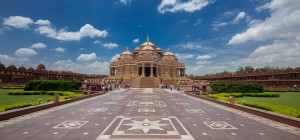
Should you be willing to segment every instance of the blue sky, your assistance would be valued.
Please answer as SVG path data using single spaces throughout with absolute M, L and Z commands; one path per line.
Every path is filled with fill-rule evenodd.
M 16 0 L 0 1 L 0 62 L 6 65 L 14 64 L 18 67 L 22 65 L 35 67 L 42 62 L 47 69 L 58 70 L 68 70 L 76 72 L 98 74 L 108 74 L 108 68 L 110 61 L 118 56 L 128 47 L 131 51 L 146 41 L 146 35 L 149 34 L 151 42 L 165 51 L 168 47 L 178 57 L 179 61 L 185 62 L 187 69 L 187 74 L 200 75 L 224 71 L 234 71 L 240 66 L 263 67 L 269 65 L 275 67 L 300 67 L 300 0 L 173 0 L 91 0 L 87 1 L 81 0 L 28 0 L 24 1 Z

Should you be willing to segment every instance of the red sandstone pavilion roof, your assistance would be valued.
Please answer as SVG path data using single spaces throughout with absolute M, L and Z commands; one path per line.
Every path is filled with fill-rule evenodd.
M 3 71 L 12 71 L 27 72 L 31 72 L 31 73 L 35 72 L 39 72 L 39 73 L 43 71 L 43 72 L 47 72 L 44 74 L 54 74 L 69 75 L 76 76 L 93 77 L 106 77 L 106 75 L 87 74 L 78 73 L 64 70 L 51 70 L 47 71 L 46 66 L 45 68 L 44 64 L 40 64 L 36 67 L 36 71 L 34 68 L 30 67 L 26 69 L 23 65 L 18 68 L 16 68 L 16 66 L 12 64 L 10 65 L 6 68 L 5 65 L 0 62 L 0 70 Z

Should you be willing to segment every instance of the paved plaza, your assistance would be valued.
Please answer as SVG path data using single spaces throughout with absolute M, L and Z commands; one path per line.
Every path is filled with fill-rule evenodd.
M 276 122 L 226 107 L 188 96 L 180 92 L 167 90 L 153 89 L 141 89 L 119 90 L 108 92 L 107 94 L 56 107 L 0 122 L 0 140 L 55 140 L 59 139 L 66 140 L 106 140 L 155 139 L 159 139 L 174 140 L 178 139 L 189 140 L 240 140 L 244 139 L 261 140 L 280 140 L 284 139 L 293 140 L 300 140 L 300 129 Z

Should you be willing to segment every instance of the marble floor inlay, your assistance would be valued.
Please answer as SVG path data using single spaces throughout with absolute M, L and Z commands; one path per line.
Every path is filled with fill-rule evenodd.
M 166 104 L 162 101 L 131 101 L 126 105 L 129 106 L 143 106 L 158 107 L 166 107 Z
M 53 127 L 55 129 L 77 129 L 81 127 L 89 121 L 76 121 L 68 120 L 70 121 L 66 121 L 60 124 Z
M 117 116 L 105 130 L 100 134 L 96 140 L 115 139 L 115 140 L 128 139 L 128 140 L 133 139 L 143 138 L 148 139 L 155 139 L 159 138 L 170 139 L 194 140 L 194 139 L 186 129 L 181 123 L 175 116 L 140 116 L 132 117 L 134 116 L 127 117 L 121 116 Z M 180 130 L 182 131 L 177 131 Z
M 155 112 L 155 109 L 150 107 L 140 107 L 138 111 L 139 112 Z
M 212 129 L 237 129 L 237 128 L 223 121 L 204 121 L 206 122 L 202 122 Z

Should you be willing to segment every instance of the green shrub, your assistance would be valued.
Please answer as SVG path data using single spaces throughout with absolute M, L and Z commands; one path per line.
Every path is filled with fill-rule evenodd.
M 0 89 L 24 89 L 24 86 L 0 86 Z
M 224 97 L 228 97 L 232 96 L 238 98 L 238 97 L 242 97 L 245 95 L 242 93 L 220 93 L 219 95 Z
M 74 94 L 79 95 L 81 95 L 81 93 L 72 92 L 68 91 L 31 91 L 15 90 L 10 90 L 9 92 L 8 90 L 8 95 L 49 95 L 53 96 L 55 94 L 59 94 L 61 96 L 73 96 Z
M 280 97 L 280 94 L 279 93 L 265 92 L 263 93 L 244 93 L 245 96 L 254 97 Z
M 263 92 L 263 86 L 257 83 L 244 82 L 242 83 L 224 83 L 212 82 L 214 83 L 210 83 L 210 87 L 211 87 L 213 91 L 220 93 L 224 92 L 227 93 L 259 93 Z
M 211 94 L 207 95 L 207 97 L 219 100 L 228 101 L 229 101 L 229 98 L 219 94 Z
M 13 109 L 25 107 L 31 106 L 39 104 L 38 102 L 32 102 L 28 103 L 17 103 L 9 105 L 4 105 L 0 106 L 0 112 L 1 112 Z
M 236 102 L 239 104 L 245 105 L 247 106 L 256 108 L 269 111 L 275 112 L 277 113 L 286 115 L 295 117 L 300 118 L 300 110 L 292 108 L 279 105 L 267 104 L 268 103 L 254 102 Z
M 269 111 L 273 111 L 272 106 L 271 108 L 272 105 L 264 103 L 252 102 L 236 102 L 239 104 L 243 104 L 243 105 L 256 108 Z
M 300 92 L 300 89 L 296 89 L 296 90 L 292 88 L 277 88 L 273 89 L 264 89 L 265 92 Z
M 24 90 L 27 91 L 33 91 L 31 90 L 40 91 L 71 91 L 79 89 L 81 86 L 81 81 L 76 80 L 72 81 L 66 80 L 32 80 L 25 86 Z

